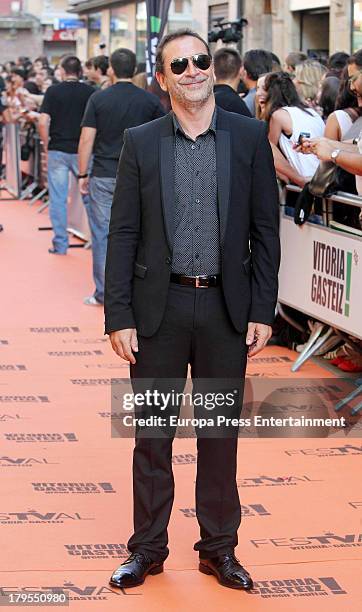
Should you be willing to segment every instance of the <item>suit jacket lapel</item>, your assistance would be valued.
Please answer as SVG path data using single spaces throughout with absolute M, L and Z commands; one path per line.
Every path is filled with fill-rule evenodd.
M 230 170 L 231 166 L 230 161 L 231 154 L 230 149 L 230 132 L 226 129 L 226 114 L 218 106 L 217 113 L 216 146 L 216 161 L 217 173 L 218 195 L 218 204 L 220 224 L 220 233 L 221 245 L 223 243 L 225 236 L 230 196 Z
M 173 248 L 174 230 L 174 213 L 175 191 L 174 185 L 175 181 L 174 145 L 174 138 L 172 117 L 169 113 L 166 118 L 161 135 L 160 142 L 160 169 L 161 187 L 162 203 L 165 227 L 166 235 L 169 247 L 172 252 Z

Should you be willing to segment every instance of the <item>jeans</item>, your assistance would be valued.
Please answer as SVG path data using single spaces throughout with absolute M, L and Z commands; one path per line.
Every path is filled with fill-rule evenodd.
M 89 182 L 89 201 L 86 203 L 86 207 L 92 240 L 93 276 L 95 284 L 95 291 L 93 295 L 98 302 L 103 303 L 104 299 L 105 261 L 106 260 L 107 240 L 108 235 L 112 201 L 116 182 L 116 178 L 108 177 L 99 177 L 91 176 Z
M 66 253 L 69 243 L 67 229 L 67 204 L 69 181 L 69 173 L 72 172 L 77 178 L 78 172 L 78 157 L 77 153 L 68 153 L 51 149 L 48 153 L 48 176 L 49 208 L 50 218 L 54 234 L 53 241 L 53 246 L 55 250 L 61 253 Z

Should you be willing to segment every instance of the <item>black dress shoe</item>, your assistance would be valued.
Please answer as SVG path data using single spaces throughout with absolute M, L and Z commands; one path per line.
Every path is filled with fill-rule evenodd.
M 49 248 L 48 251 L 49 253 L 53 254 L 62 255 L 66 255 L 66 252 L 62 252 L 57 250 L 53 248 Z
M 142 584 L 148 574 L 154 575 L 163 572 L 163 562 L 155 562 L 142 553 L 135 552 L 130 555 L 128 559 L 117 568 L 112 575 L 109 582 L 113 586 L 123 588 L 128 588 L 138 586 Z
M 251 576 L 243 567 L 233 553 L 226 553 L 210 559 L 199 559 L 199 571 L 205 574 L 212 574 L 216 576 L 220 584 L 231 588 L 249 590 L 253 588 L 253 582 Z

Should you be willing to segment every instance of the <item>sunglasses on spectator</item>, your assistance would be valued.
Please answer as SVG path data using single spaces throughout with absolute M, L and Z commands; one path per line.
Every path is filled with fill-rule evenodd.
M 196 54 L 189 57 L 181 57 L 173 59 L 170 64 L 171 70 L 174 74 L 180 75 L 187 69 L 189 60 L 192 60 L 194 66 L 200 70 L 204 71 L 208 70 L 211 64 L 212 59 L 210 55 L 206 54 Z

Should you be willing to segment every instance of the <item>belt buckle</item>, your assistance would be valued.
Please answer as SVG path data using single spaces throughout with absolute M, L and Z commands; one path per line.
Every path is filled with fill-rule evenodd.
M 196 288 L 208 288 L 208 284 L 204 285 L 200 285 L 200 278 L 204 277 L 206 275 L 196 275 L 195 280 L 196 278 L 196 282 L 195 284 Z M 207 280 L 206 278 L 205 280 Z

